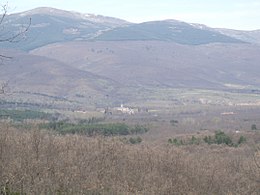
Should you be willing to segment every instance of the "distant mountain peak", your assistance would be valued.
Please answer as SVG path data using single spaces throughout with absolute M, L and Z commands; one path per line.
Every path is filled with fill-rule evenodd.
M 57 15 L 67 13 L 71 15 L 71 12 L 58 9 L 49 7 L 39 7 L 37 8 L 23 12 L 20 13 L 21 16 L 25 16 L 39 14 L 53 15 Z
M 86 20 L 98 23 L 108 23 L 125 24 L 130 23 L 126 21 L 121 19 L 110 17 L 99 15 L 92 14 L 88 13 L 81 13 L 74 11 L 68 11 L 54 8 L 48 7 L 39 7 L 28 11 L 22 12 L 19 15 L 23 17 L 28 16 L 37 15 L 46 15 L 57 16 L 67 18 L 79 19 Z

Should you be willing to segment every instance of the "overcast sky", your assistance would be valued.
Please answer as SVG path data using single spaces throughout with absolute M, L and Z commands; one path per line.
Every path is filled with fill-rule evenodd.
M 9 7 L 9 12 L 19 12 L 35 8 L 44 6 L 67 10 L 71 10 L 86 13 L 98 14 L 102 15 L 115 17 L 127 20 L 131 22 L 141 22 L 154 20 L 171 19 L 176 19 L 188 22 L 200 23 L 205 24 L 211 27 L 230 28 L 244 30 L 251 30 L 260 29 L 260 0 L 24 0 L 26 1 L 18 0 L 8 0 L 6 1 L 0 0 L 2 4 L 8 1 Z

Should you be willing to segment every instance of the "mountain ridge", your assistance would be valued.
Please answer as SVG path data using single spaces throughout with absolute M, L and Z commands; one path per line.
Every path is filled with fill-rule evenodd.
M 23 17 L 26 16 L 30 16 L 40 14 L 46 15 L 59 16 L 71 18 L 81 19 L 90 20 L 94 18 L 94 21 L 97 22 L 103 23 L 107 21 L 106 20 L 114 21 L 116 24 L 116 22 L 120 24 L 126 24 L 130 22 L 121 19 L 107 16 L 91 14 L 86 14 L 74 11 L 61 10 L 59 9 L 48 7 L 39 7 L 37 8 L 23 12 L 11 14 L 12 15 L 21 14 L 19 15 Z
M 127 21 L 116 18 L 98 15 L 88 14 L 83 14 L 78 12 L 61 10 L 47 7 L 43 7 L 23 12 L 11 14 L 6 17 L 5 34 L 17 31 L 17 27 L 22 26 L 28 22 L 31 17 L 32 20 L 30 29 L 22 43 L 13 44 L 7 43 L 1 43 L 2 47 L 7 48 L 16 48 L 28 51 L 51 43 L 80 40 L 85 41 L 102 41 L 145 40 L 170 41 L 188 45 L 205 44 L 216 42 L 245 43 L 251 43 L 254 38 L 248 39 L 242 38 L 230 33 L 224 33 L 223 30 L 214 29 L 202 24 L 187 23 L 182 21 L 171 19 L 165 20 L 151 21 L 140 23 L 131 23 Z M 254 36 L 249 33 L 247 36 Z M 259 41 L 256 42 L 258 45 Z

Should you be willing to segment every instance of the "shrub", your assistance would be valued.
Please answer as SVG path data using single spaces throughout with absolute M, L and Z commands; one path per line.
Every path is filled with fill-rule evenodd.
M 179 140 L 176 138 L 172 139 L 169 139 L 168 142 L 169 143 L 177 146 L 184 145 L 185 142 L 182 140 L 181 139 Z
M 257 130 L 256 124 L 252 124 L 251 126 L 251 130 Z
M 148 128 L 144 126 L 140 125 L 136 125 L 130 129 L 131 134 L 142 134 L 147 132 L 148 130 Z
M 214 141 L 212 137 L 210 136 L 205 136 L 203 140 L 204 140 L 204 142 L 209 144 L 209 145 L 214 143 Z
M 133 138 L 134 137 L 129 138 L 129 142 L 132 144 L 138 144 L 142 142 L 142 138 L 138 136 L 139 137 Z
M 239 145 L 242 144 L 246 142 L 246 138 L 244 136 L 240 136 L 240 137 L 237 144 Z
M 174 126 L 177 124 L 178 124 L 178 120 L 170 120 L 171 125 Z
M 200 139 L 195 137 L 196 136 L 192 136 L 191 141 L 190 139 L 190 144 L 193 145 L 194 144 L 198 145 L 200 143 Z
M 233 143 L 230 137 L 227 135 L 222 131 L 218 131 L 216 132 L 215 133 L 215 143 L 218 144 L 225 144 L 231 146 L 233 145 Z
M 239 139 L 237 144 L 234 144 L 230 136 L 229 136 L 222 131 L 217 131 L 216 130 L 214 138 L 210 137 L 212 136 L 205 136 L 203 140 L 205 141 L 203 142 L 210 144 L 208 145 L 213 144 L 225 144 L 229 146 L 236 146 L 241 144 L 245 142 L 246 140 L 246 138 L 242 136 Z
M 24 193 L 16 192 L 12 190 L 11 189 L 8 183 L 6 183 L 5 186 L 3 186 L 0 190 L 0 195 L 27 195 Z

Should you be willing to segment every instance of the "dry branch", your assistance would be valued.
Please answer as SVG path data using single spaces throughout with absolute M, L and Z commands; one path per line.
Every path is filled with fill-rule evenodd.
M 4 34 L 8 34 L 10 36 L 5 37 L 2 35 L 0 35 L 0 43 L 7 42 L 12 43 L 21 41 L 18 38 L 22 37 L 29 29 L 31 25 L 31 19 L 30 17 L 29 22 L 26 26 L 22 26 L 22 28 L 20 28 L 19 32 L 14 33 L 8 32 Z M 2 12 L 0 20 L 0 26 L 2 27 L 1 31 L 4 31 L 4 21 L 7 15 L 8 7 L 8 5 L 6 4 L 4 5 L 2 5 Z M 11 59 L 12 57 L 1 54 L 0 55 L 0 59 Z

